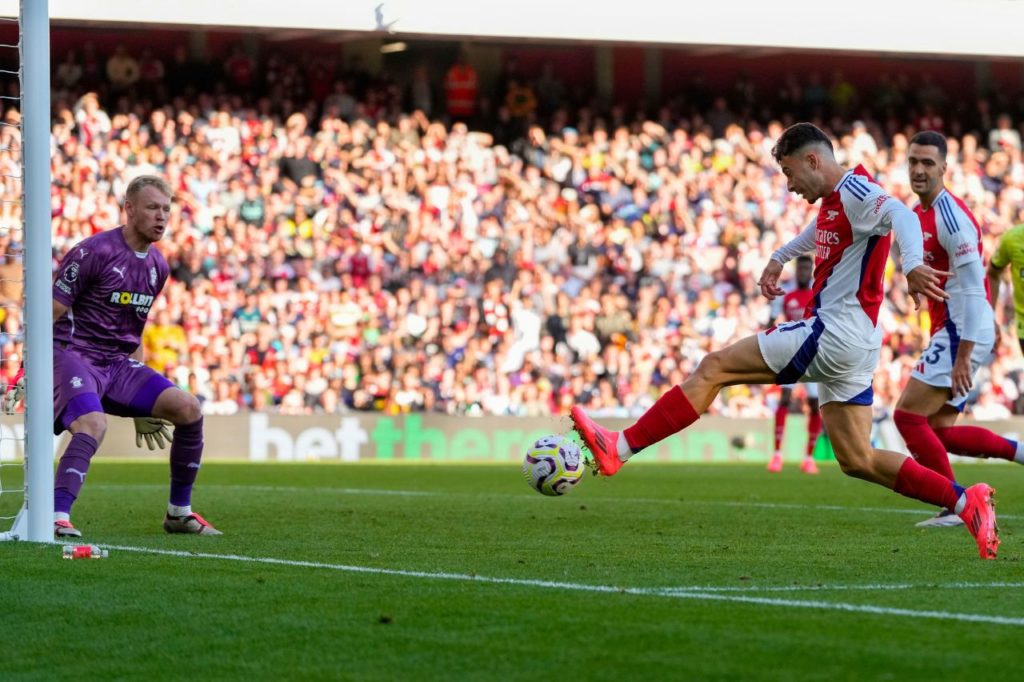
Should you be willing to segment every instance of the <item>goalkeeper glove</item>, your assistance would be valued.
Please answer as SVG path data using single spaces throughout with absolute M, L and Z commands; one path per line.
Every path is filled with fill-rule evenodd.
M 25 393 L 25 388 L 24 369 L 21 368 L 8 386 L 3 399 L 3 412 L 6 414 L 13 414 L 18 403 L 23 400 Z
M 149 450 L 164 449 L 172 440 L 171 433 L 168 428 L 172 423 L 163 419 L 151 417 L 142 417 L 140 418 L 134 418 L 134 422 L 136 433 L 136 444 L 141 449 L 144 438 Z

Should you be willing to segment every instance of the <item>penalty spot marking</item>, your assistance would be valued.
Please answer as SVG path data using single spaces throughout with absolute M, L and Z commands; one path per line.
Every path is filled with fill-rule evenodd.
M 750 596 L 711 591 L 707 588 L 627 588 L 612 586 L 541 580 L 482 576 L 459 573 L 418 571 L 263 557 L 170 550 L 133 546 L 107 545 L 111 549 L 144 554 L 199 559 L 208 559 L 329 570 L 350 573 L 393 576 L 433 580 L 442 580 L 599 593 L 614 593 L 680 599 L 740 603 L 788 608 L 797 608 L 913 618 L 945 620 L 1016 626 L 1024 626 L 1024 617 L 1013 617 L 929 610 L 923 611 L 874 605 Z

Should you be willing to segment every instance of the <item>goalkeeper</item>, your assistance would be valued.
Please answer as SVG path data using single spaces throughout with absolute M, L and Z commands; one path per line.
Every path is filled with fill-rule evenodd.
M 72 437 L 59 462 L 55 482 L 55 536 L 79 538 L 81 534 L 70 522 L 70 511 L 84 483 L 91 459 L 106 434 L 107 414 L 135 418 L 137 447 L 145 440 L 150 449 L 163 448 L 170 441 L 170 498 L 162 528 L 169 533 L 221 534 L 191 509 L 191 491 L 200 466 L 203 447 L 203 418 L 198 400 L 143 363 L 141 337 L 148 315 L 170 272 L 166 261 L 155 245 L 167 231 L 172 192 L 166 181 L 156 176 L 139 176 L 128 185 L 125 201 L 126 224 L 83 240 L 64 257 L 53 283 L 55 432 L 71 431 Z M 21 396 L 7 395 L 9 405 Z M 168 427 L 174 426 L 173 441 Z

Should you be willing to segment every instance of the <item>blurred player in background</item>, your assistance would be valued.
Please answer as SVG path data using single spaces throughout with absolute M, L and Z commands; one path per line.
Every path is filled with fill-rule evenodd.
M 988 280 L 992 302 L 998 302 L 1003 271 L 1010 265 L 1009 272 L 1012 285 L 1017 337 L 1022 353 L 1024 353 L 1024 224 L 1019 224 L 1003 234 L 990 260 L 988 268 Z
M 919 305 L 921 295 L 941 301 L 949 297 L 940 287 L 942 274 L 924 263 L 920 224 L 912 211 L 887 195 L 862 166 L 846 171 L 836 161 L 831 139 L 813 124 L 797 123 L 783 132 L 772 152 L 787 179 L 789 189 L 811 203 L 822 202 L 814 221 L 799 235 L 773 254 L 760 280 L 761 291 L 770 301 L 784 293 L 777 285 L 784 263 L 813 249 L 816 254 L 812 315 L 804 320 L 769 329 L 704 357 L 691 377 L 664 394 L 637 422 L 620 433 L 601 428 L 576 405 L 570 412 L 576 428 L 593 455 L 599 474 L 614 475 L 631 456 L 695 423 L 726 385 L 818 381 L 822 414 L 841 467 L 846 474 L 885 486 L 905 496 L 961 513 L 983 559 L 995 559 L 999 543 L 992 488 L 983 482 L 966 489 L 901 453 L 872 448 L 870 441 L 873 396 L 872 378 L 879 359 L 882 336 L 877 319 L 883 296 L 883 278 L 892 232 L 896 234 L 910 293 Z
M 803 319 L 813 300 L 812 281 L 814 262 L 813 258 L 807 255 L 801 255 L 796 260 L 796 287 L 781 299 L 781 312 L 778 323 L 793 322 Z M 803 383 L 809 410 L 808 421 L 808 438 L 805 455 L 800 467 L 803 472 L 809 474 L 818 474 L 818 468 L 813 458 L 815 446 L 822 429 L 817 386 L 814 382 Z M 787 417 L 792 405 L 794 384 L 784 384 L 775 414 L 774 451 L 767 468 L 769 472 L 776 473 L 781 472 L 783 466 L 782 447 Z
M 155 176 L 139 176 L 128 185 L 125 201 L 126 224 L 85 239 L 66 254 L 58 269 L 53 288 L 55 433 L 70 430 L 72 437 L 58 465 L 55 482 L 55 535 L 59 537 L 81 537 L 70 521 L 70 511 L 84 483 L 91 459 L 105 436 L 108 414 L 134 418 L 138 447 L 144 439 L 150 448 L 163 447 L 170 438 L 167 421 L 176 426 L 170 450 L 170 499 L 162 526 L 168 533 L 221 534 L 191 509 L 191 490 L 200 466 L 203 446 L 203 420 L 198 400 L 143 363 L 141 337 L 149 311 L 170 273 L 163 255 L 153 247 L 166 233 L 172 191 L 165 181 Z
M 920 202 L 913 208 L 922 226 L 925 261 L 937 269 L 953 272 L 941 283 L 949 298 L 943 302 L 930 301 L 930 343 L 921 355 L 896 407 L 894 421 L 910 451 L 920 463 L 950 479 L 955 480 L 947 452 L 1013 460 L 1023 456 L 1017 443 L 978 426 L 954 426 L 970 392 L 976 371 L 991 355 L 995 340 L 994 317 L 986 287 L 980 227 L 965 203 L 946 189 L 943 180 L 946 169 L 947 142 L 944 136 L 934 131 L 922 131 L 911 139 L 908 151 L 910 183 Z M 948 508 L 917 526 L 951 526 L 963 524 L 962 520 Z

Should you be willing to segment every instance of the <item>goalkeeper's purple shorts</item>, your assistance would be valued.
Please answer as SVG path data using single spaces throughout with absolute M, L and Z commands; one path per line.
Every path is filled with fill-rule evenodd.
M 100 412 L 123 417 L 135 417 L 152 416 L 152 409 L 159 395 L 168 388 L 175 387 L 172 382 L 144 364 L 129 358 L 102 361 L 84 357 L 70 348 L 57 349 L 54 354 L 54 432 L 59 435 L 81 416 L 93 412 Z

